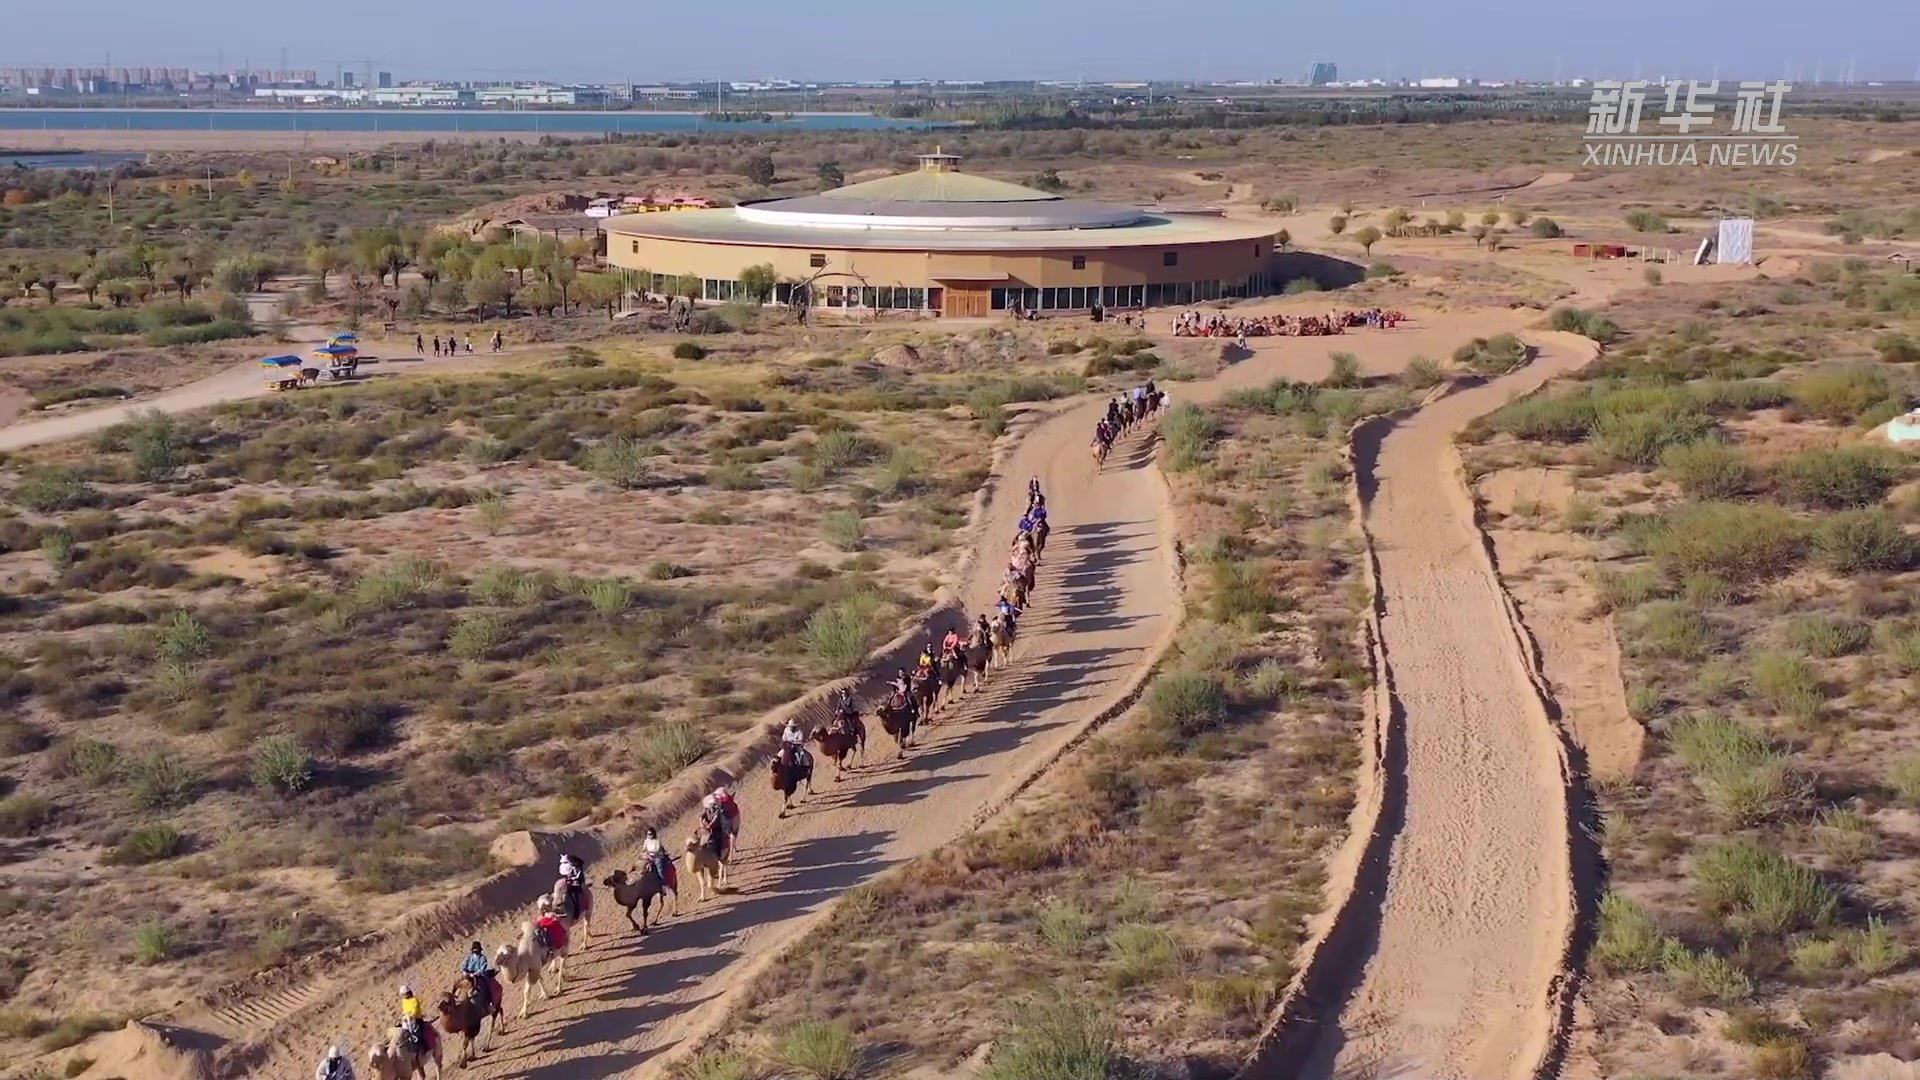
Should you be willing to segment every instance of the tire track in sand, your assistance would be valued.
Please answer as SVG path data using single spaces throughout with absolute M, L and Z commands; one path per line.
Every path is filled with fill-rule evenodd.
M 1451 438 L 1471 420 L 1590 361 L 1594 347 L 1569 335 L 1541 334 L 1537 359 L 1523 370 L 1443 398 L 1406 418 L 1361 425 L 1353 446 L 1361 520 L 1378 576 L 1378 647 L 1387 702 L 1380 735 L 1382 789 L 1368 851 L 1358 860 L 1360 880 L 1325 947 L 1335 955 L 1315 958 L 1308 970 L 1328 972 L 1330 985 L 1302 988 L 1302 1010 L 1268 1049 L 1299 1048 L 1299 1056 L 1265 1053 L 1252 1074 L 1320 1077 L 1523 1078 L 1544 1071 L 1563 1036 L 1577 911 L 1569 771 L 1564 745 L 1527 639 L 1483 545 Z

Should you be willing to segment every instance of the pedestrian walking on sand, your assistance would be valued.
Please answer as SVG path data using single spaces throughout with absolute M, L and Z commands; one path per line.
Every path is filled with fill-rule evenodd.
M 465 338 L 465 352 L 468 354 L 472 354 L 474 350 L 473 344 L 470 333 Z
M 439 358 L 442 352 L 441 339 L 436 335 L 432 340 L 432 355 Z
M 425 342 L 423 336 L 417 333 L 415 346 L 417 354 L 425 355 Z

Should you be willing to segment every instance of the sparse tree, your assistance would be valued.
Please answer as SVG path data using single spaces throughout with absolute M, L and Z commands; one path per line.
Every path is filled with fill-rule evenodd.
M 739 272 L 739 285 L 756 306 L 764 304 L 773 296 L 778 280 L 777 272 L 772 265 L 763 263 L 745 268 Z
M 1508 210 L 1507 217 L 1510 223 L 1516 227 L 1526 225 L 1531 212 L 1524 206 L 1516 206 Z
M 1465 227 L 1466 219 L 1464 212 L 1457 210 L 1452 210 L 1446 216 L 1446 223 L 1448 228 L 1455 231 L 1459 231 Z
M 323 292 L 331 274 L 340 268 L 342 259 L 337 249 L 325 244 L 314 244 L 307 249 L 305 259 L 306 268 L 316 276 Z
M 1393 208 L 1382 217 L 1387 235 L 1394 235 L 1412 219 L 1408 211 L 1402 208 Z
M 1344 233 L 1348 223 L 1348 217 L 1344 215 L 1334 215 L 1329 220 L 1329 230 L 1334 236 L 1338 236 Z
M 1489 228 L 1484 225 L 1476 225 L 1467 230 L 1477 249 L 1488 235 Z
M 818 166 L 817 175 L 823 186 L 830 189 L 844 186 L 846 182 L 845 175 L 839 164 L 834 161 L 825 161 Z
M 103 280 L 99 271 L 90 267 L 82 273 L 76 280 L 76 285 L 85 293 L 89 306 L 97 306 L 97 299 Z
M 1349 197 L 1342 199 L 1339 205 L 1342 214 L 1348 216 L 1352 215 L 1356 205 L 1353 199 Z
M 165 273 L 167 278 L 172 284 L 181 299 L 189 299 L 198 281 L 198 275 L 191 263 L 184 260 L 177 260 L 167 265 Z M 229 291 L 245 291 L 245 289 L 231 290 Z M 250 274 L 247 280 L 251 280 Z
M 103 283 L 103 288 L 115 309 L 124 308 L 126 304 L 134 298 L 135 291 L 132 283 L 125 279 L 113 279 Z
M 1488 210 L 1482 214 L 1480 220 L 1482 225 L 1491 228 L 1499 224 L 1501 216 L 1498 210 Z
M 483 319 L 489 308 L 498 304 L 506 315 L 511 315 L 515 284 L 507 275 L 495 269 L 482 273 L 476 273 L 466 286 L 466 293 L 470 300 L 479 307 Z
M 605 309 L 610 320 L 614 317 L 625 290 L 619 277 L 609 273 L 590 273 L 582 275 L 576 287 L 576 291 L 582 305 L 586 307 Z
M 777 167 L 771 155 L 761 154 L 746 159 L 743 175 L 751 182 L 762 187 L 772 185 L 777 180 Z
M 1358 230 L 1353 237 L 1354 241 L 1362 247 L 1365 254 L 1370 257 L 1371 247 L 1383 237 L 1381 231 L 1373 226 L 1369 225 Z

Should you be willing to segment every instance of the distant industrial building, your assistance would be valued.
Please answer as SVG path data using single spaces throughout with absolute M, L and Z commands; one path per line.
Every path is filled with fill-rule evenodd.
M 1338 82 L 1338 73 L 1337 64 L 1330 62 L 1317 62 L 1312 65 L 1307 81 L 1310 86 L 1328 86 Z
M 393 87 L 393 77 L 391 73 L 386 71 L 381 71 L 377 73 L 376 87 L 382 89 L 387 89 Z

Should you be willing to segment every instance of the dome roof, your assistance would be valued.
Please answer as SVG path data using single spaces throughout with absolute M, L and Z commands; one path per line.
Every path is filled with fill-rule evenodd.
M 1013 183 L 958 172 L 959 157 L 937 152 L 921 156 L 921 169 L 851 185 L 813 195 L 740 205 L 735 211 L 743 221 L 779 226 L 871 230 L 1051 230 L 1112 228 L 1139 223 L 1146 215 L 1136 208 L 1069 199 Z

